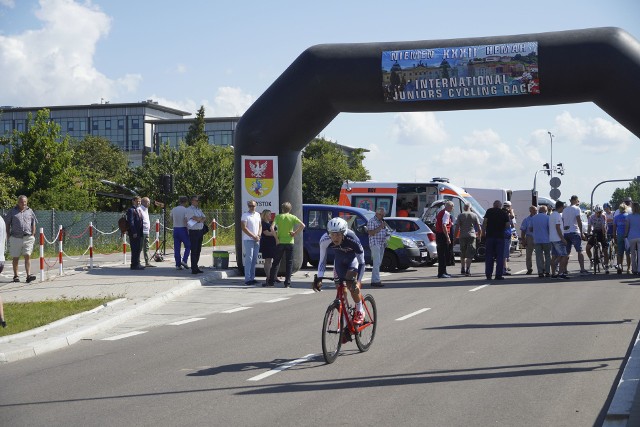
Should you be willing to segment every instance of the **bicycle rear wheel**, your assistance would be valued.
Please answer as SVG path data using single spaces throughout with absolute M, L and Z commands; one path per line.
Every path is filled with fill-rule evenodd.
M 356 345 L 361 352 L 367 351 L 371 345 L 374 339 L 377 325 L 377 310 L 375 301 L 372 295 L 368 294 L 364 296 L 363 305 L 364 303 L 365 317 L 362 326 L 363 329 L 359 332 L 355 334 Z
M 336 302 L 331 304 L 327 309 L 324 318 L 322 336 L 322 349 L 324 358 L 327 364 L 333 363 L 337 357 L 341 347 L 341 325 L 339 307 L 339 303 Z
M 600 271 L 601 253 L 601 247 L 599 242 L 595 242 L 597 243 L 594 245 L 593 266 L 593 273 L 596 274 Z

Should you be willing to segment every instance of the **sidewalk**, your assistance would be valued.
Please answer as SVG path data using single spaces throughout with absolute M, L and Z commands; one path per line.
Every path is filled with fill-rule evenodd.
M 19 283 L 1 281 L 0 292 L 4 302 L 19 302 L 40 301 L 65 298 L 69 299 L 115 297 L 115 300 L 93 310 L 66 318 L 36 329 L 0 338 L 0 364 L 32 357 L 71 345 L 86 337 L 119 324 L 132 317 L 160 306 L 170 300 L 204 284 L 210 285 L 217 281 L 223 286 L 222 279 L 239 275 L 233 246 L 215 248 L 229 252 L 229 267 L 223 270 L 213 269 L 212 248 L 203 248 L 200 264 L 205 267 L 205 274 L 192 275 L 190 270 L 176 270 L 173 257 L 168 255 L 162 263 L 151 262 L 158 267 L 133 272 L 119 254 L 104 256 L 95 261 L 93 270 L 84 265 L 65 269 L 63 276 L 58 276 L 58 270 L 50 270 L 48 279 L 41 283 L 39 279 L 31 283 L 25 283 L 23 275 Z M 11 315 L 5 311 L 7 322 L 11 324 Z M 37 267 L 37 261 L 32 261 L 32 267 Z

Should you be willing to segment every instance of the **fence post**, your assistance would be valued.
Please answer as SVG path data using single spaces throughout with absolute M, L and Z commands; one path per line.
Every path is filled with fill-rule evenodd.
M 63 273 L 63 227 L 61 224 L 59 227 L 58 237 L 59 241 L 59 257 L 58 262 L 59 260 L 59 274 L 62 275 Z
M 123 264 L 126 265 L 127 261 L 126 251 L 127 245 L 126 237 L 126 233 L 123 233 L 122 237 L 123 255 Z
M 44 271 L 44 235 L 43 228 L 40 228 L 39 238 L 40 252 L 40 281 L 43 282 L 45 278 Z
M 155 230 L 156 235 L 155 242 L 156 253 L 158 253 L 160 248 L 160 243 L 159 239 L 160 233 L 160 223 L 159 219 L 156 219 Z
M 89 227 L 89 268 L 92 269 L 93 267 L 93 222 L 90 222 Z

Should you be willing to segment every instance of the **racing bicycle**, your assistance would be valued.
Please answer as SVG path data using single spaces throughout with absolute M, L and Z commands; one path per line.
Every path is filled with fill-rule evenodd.
M 602 266 L 604 263 L 604 257 L 603 248 L 601 243 L 595 234 L 590 234 L 586 236 L 588 242 L 593 242 L 592 247 L 593 254 L 592 261 L 592 265 L 593 273 L 596 274 L 601 271 Z M 606 270 L 607 275 L 609 270 Z
M 355 307 L 351 306 L 347 295 L 347 283 L 355 287 L 355 279 L 334 279 L 337 291 L 335 300 L 329 305 L 325 313 L 322 332 L 322 349 L 324 358 L 327 364 L 333 363 L 336 359 L 343 344 L 355 339 L 356 344 L 360 352 L 366 352 L 370 347 L 375 337 L 377 323 L 377 311 L 375 301 L 372 295 L 368 294 L 363 297 L 364 320 L 362 324 L 355 324 L 353 320 Z M 319 278 L 315 274 L 313 284 L 314 291 L 320 291 L 323 278 Z

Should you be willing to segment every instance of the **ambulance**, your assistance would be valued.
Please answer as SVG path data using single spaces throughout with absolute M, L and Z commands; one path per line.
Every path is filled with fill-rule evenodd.
M 345 181 L 341 187 L 339 205 L 358 207 L 374 211 L 380 207 L 386 208 L 386 216 L 411 216 L 420 218 L 433 203 L 438 200 L 450 200 L 454 203 L 453 218 L 457 217 L 462 210 L 465 203 L 469 203 L 481 219 L 485 215 L 485 210 L 474 197 L 462 188 L 449 182 L 448 178 L 434 178 L 428 183 L 362 181 L 358 182 Z

